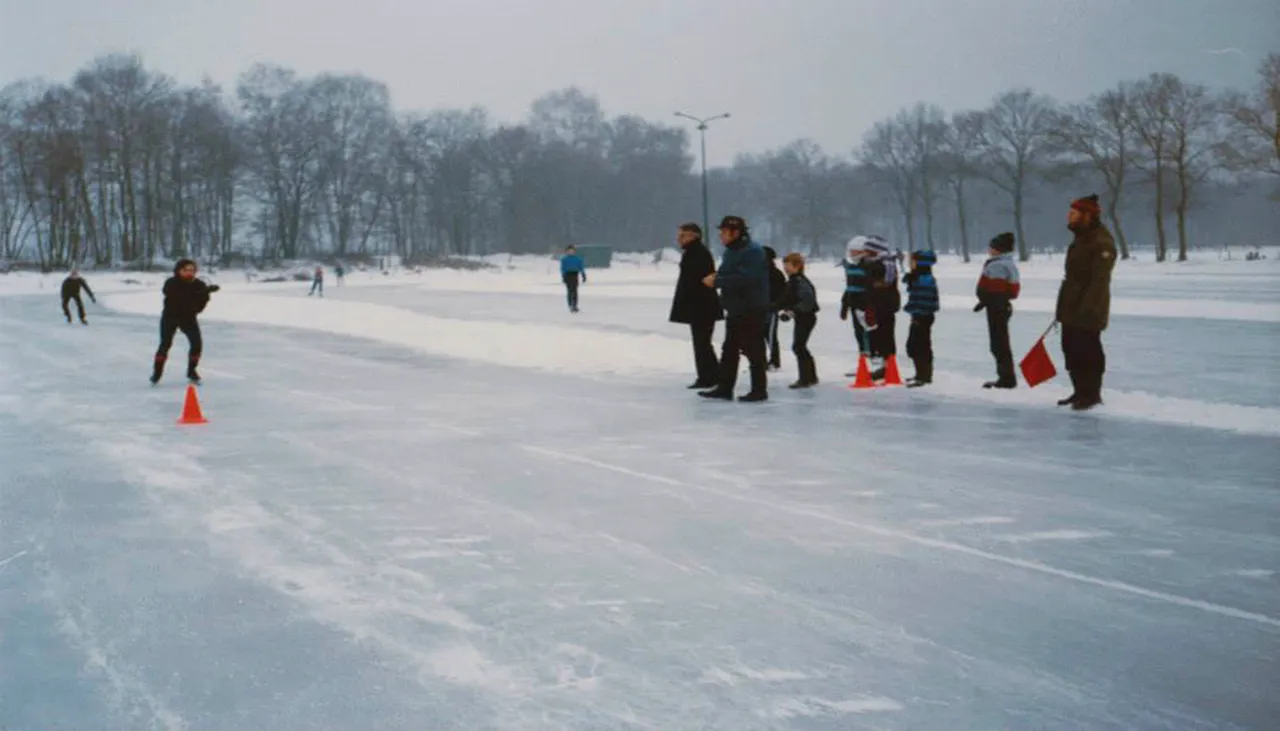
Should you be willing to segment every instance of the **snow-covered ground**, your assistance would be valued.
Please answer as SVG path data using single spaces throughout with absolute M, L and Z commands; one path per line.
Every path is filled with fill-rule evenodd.
M 1280 267 L 1272 251 L 1266 261 L 1123 262 L 1116 273 L 1105 407 L 1083 416 L 1054 409 L 1062 384 L 995 394 L 977 388 L 993 371 L 982 317 L 969 312 L 978 265 L 945 260 L 938 270 L 945 306 L 934 332 L 940 381 L 932 389 L 848 391 L 852 333 L 837 317 L 840 274 L 830 263 L 812 267 L 824 307 L 814 339 L 822 387 L 793 394 L 790 354 L 767 405 L 703 403 L 681 388 L 692 378 L 686 333 L 665 321 L 676 267 L 635 256 L 590 277 L 579 316 L 567 314 L 552 261 L 525 258 L 486 272 L 353 273 L 322 300 L 306 297 L 307 283 L 253 284 L 228 271 L 204 318 L 206 426 L 176 427 L 183 389 L 174 372 L 158 389 L 146 387 L 163 275 L 87 273 L 101 304 L 90 308 L 90 328 L 62 323 L 55 276 L 0 275 L 0 730 L 50 729 L 1270 729 L 1280 712 L 1273 681 L 1280 676 L 1280 421 Z M 1020 355 L 1047 325 L 1062 260 L 1027 265 L 1012 332 Z

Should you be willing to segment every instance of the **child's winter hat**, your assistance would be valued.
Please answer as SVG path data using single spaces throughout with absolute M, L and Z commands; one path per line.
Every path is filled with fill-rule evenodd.
M 1091 195 L 1077 199 L 1071 203 L 1071 208 L 1082 212 L 1092 214 L 1096 216 L 1100 213 L 1100 208 L 1099 199 L 1097 194 L 1091 194 Z
M 931 250 L 919 250 L 912 253 L 912 258 L 919 267 L 931 267 L 936 264 L 937 258 L 936 253 Z
M 174 265 L 173 272 L 176 276 L 184 267 L 189 266 L 198 267 L 194 260 L 187 258 L 179 259 Z
M 1015 238 L 1013 233 L 1006 232 L 998 235 L 990 241 L 990 248 L 1002 253 L 1009 253 L 1013 251 L 1015 246 Z

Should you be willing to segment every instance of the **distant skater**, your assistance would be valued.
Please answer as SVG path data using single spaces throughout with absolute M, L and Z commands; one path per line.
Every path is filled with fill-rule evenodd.
M 318 293 L 318 297 L 323 297 L 323 286 L 324 272 L 323 267 L 317 266 L 314 271 L 312 285 L 308 295 L 310 296 Z
M 70 302 L 75 302 L 79 318 L 82 325 L 88 325 L 85 310 L 80 294 L 82 288 L 92 302 L 96 303 L 96 299 L 91 289 L 87 283 L 81 276 L 77 268 L 73 268 L 66 279 L 61 284 L 61 305 L 68 324 L 72 323 L 72 318 L 69 307 Z
M 560 259 L 560 266 L 561 276 L 566 289 L 568 307 L 571 313 L 579 313 L 578 298 L 579 278 L 583 284 L 587 281 L 584 261 L 577 255 L 575 246 L 569 245 Z
M 197 264 L 189 259 L 182 259 L 175 264 L 174 275 L 166 281 L 163 287 L 164 302 L 160 326 L 160 343 L 155 355 L 153 372 L 150 378 L 152 385 L 157 384 L 162 377 L 166 360 L 176 332 L 180 329 L 189 341 L 187 377 L 190 382 L 198 384 L 201 380 L 196 369 L 202 354 L 203 344 L 197 317 L 207 306 L 211 293 L 219 291 L 219 285 L 209 285 L 196 277 Z
M 340 287 L 343 286 L 344 281 L 345 269 L 343 265 L 340 263 L 334 267 L 335 281 L 335 285 Z

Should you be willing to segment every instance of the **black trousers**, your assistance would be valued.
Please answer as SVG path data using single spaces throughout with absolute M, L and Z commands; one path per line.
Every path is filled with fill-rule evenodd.
M 71 297 L 62 297 L 62 310 L 68 321 L 72 320 L 69 306 L 70 302 L 74 301 L 76 305 L 78 314 L 80 320 L 85 320 L 85 309 L 80 295 L 78 294 Z
M 198 323 L 195 318 L 185 319 L 179 319 L 166 316 L 162 316 L 160 326 L 160 342 L 155 357 L 155 363 L 157 371 L 161 370 L 167 357 L 177 331 L 181 330 L 188 340 L 189 344 L 189 368 L 193 368 L 197 365 L 202 354 L 202 335 Z
M 870 332 L 872 344 L 872 355 L 879 357 L 887 357 L 891 355 L 896 355 L 896 313 L 892 311 L 874 311 L 876 329 Z
M 752 393 L 767 393 L 765 341 L 761 336 L 765 313 L 751 313 L 728 317 L 725 322 L 725 335 L 719 369 L 718 388 L 727 391 L 732 390 L 736 384 L 740 359 L 740 355 L 745 355 L 749 364 Z
M 323 278 L 313 279 L 313 283 L 308 295 L 309 296 L 318 292 L 320 296 L 323 296 Z
M 906 351 L 908 356 L 918 368 L 922 365 L 932 364 L 934 357 L 931 336 L 931 332 L 935 319 L 935 315 L 914 315 L 911 320 L 906 347 Z
M 578 309 L 578 301 L 579 277 L 577 273 L 568 273 L 563 276 L 563 280 L 566 287 L 567 302 L 570 309 Z
M 987 318 L 990 346 L 990 350 L 996 361 L 998 380 L 1007 382 L 1016 380 L 1008 326 L 1011 315 L 1011 311 L 1004 305 L 997 304 L 985 308 Z
M 810 384 L 818 382 L 815 361 L 808 347 L 808 342 L 816 325 L 816 313 L 803 313 L 795 312 L 794 317 L 794 328 L 792 350 L 797 359 L 800 382 Z
M 715 321 L 704 323 L 689 324 L 690 329 L 698 383 L 709 387 L 718 383 L 718 361 L 712 341 L 715 327 Z
M 764 337 L 768 354 L 768 363 L 775 367 L 780 367 L 781 363 L 780 342 L 778 330 L 779 321 L 777 312 L 770 312 L 765 314 L 764 319 Z
M 1106 366 L 1105 353 L 1102 346 L 1100 331 L 1089 330 L 1063 325 L 1061 331 L 1062 338 L 1061 342 L 1066 366 L 1078 394 L 1082 389 L 1095 395 L 1100 390 L 1102 377 Z

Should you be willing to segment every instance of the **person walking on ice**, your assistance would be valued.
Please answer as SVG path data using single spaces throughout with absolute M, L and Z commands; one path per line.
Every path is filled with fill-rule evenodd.
M 760 245 L 751 240 L 746 222 L 739 216 L 725 216 L 719 227 L 721 241 L 725 248 L 718 271 L 703 278 L 704 286 L 720 289 L 720 298 L 726 317 L 718 383 L 714 389 L 698 393 L 703 398 L 733 400 L 741 354 L 745 355 L 749 363 L 751 391 L 737 400 L 744 402 L 762 402 L 768 400 L 765 343 L 763 336 L 765 317 L 771 306 L 769 295 L 770 278 L 765 253 Z
M 80 294 L 82 288 L 92 302 L 96 303 L 96 299 L 91 289 L 87 283 L 81 276 L 77 268 L 72 268 L 67 278 L 61 284 L 61 305 L 68 324 L 72 323 L 72 318 L 69 307 L 71 301 L 75 302 L 79 319 L 82 325 L 87 325 L 86 313 Z
M 578 299 L 579 277 L 584 284 L 587 280 L 584 261 L 577 255 L 575 246 L 569 245 L 560 259 L 560 270 L 562 279 L 566 288 L 568 306 L 571 313 L 579 312 Z
M 316 266 L 314 271 L 312 285 L 310 291 L 308 292 L 308 296 L 318 293 L 318 297 L 323 297 L 323 287 L 324 271 L 322 266 Z
M 220 290 L 219 285 L 209 285 L 196 277 L 197 265 L 192 259 L 182 259 L 175 264 L 174 273 L 163 285 L 164 302 L 160 325 L 160 343 L 155 355 L 153 372 L 149 380 L 153 386 L 160 381 L 175 334 L 180 329 L 187 338 L 189 345 L 187 377 L 190 382 L 199 384 L 201 380 L 196 369 L 202 354 L 203 343 L 197 317 L 207 306 L 211 294 Z

